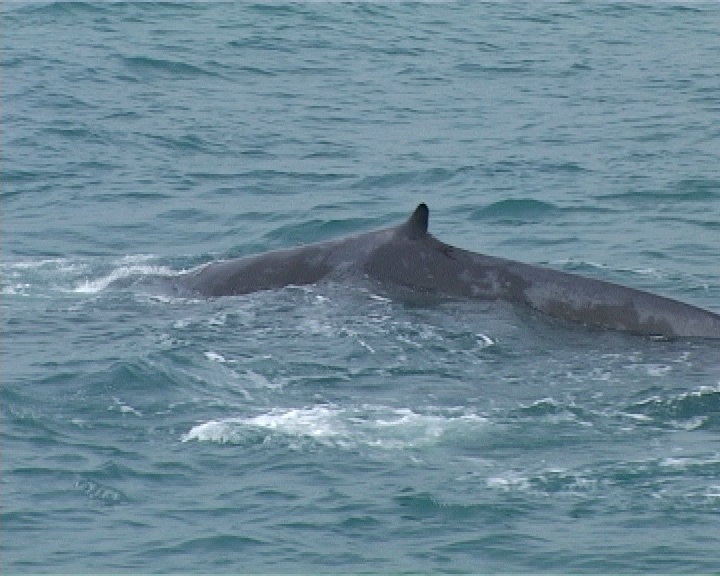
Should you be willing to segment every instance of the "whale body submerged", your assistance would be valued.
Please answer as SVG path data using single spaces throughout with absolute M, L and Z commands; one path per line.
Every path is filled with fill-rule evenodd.
M 419 205 L 407 221 L 400 225 L 329 241 L 229 260 L 213 262 L 171 279 L 175 290 L 195 296 L 210 297 L 237 295 L 295 285 L 313 284 L 325 279 L 343 279 L 355 274 L 361 274 L 377 281 L 427 294 L 449 297 L 501 300 L 523 305 L 552 317 L 596 327 L 650 336 L 720 338 L 720 315 L 685 303 L 604 281 L 496 257 L 479 254 L 445 244 L 428 233 L 429 208 L 424 203 Z

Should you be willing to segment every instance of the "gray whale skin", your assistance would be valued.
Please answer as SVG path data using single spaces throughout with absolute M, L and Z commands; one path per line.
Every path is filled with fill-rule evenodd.
M 429 208 L 422 202 L 404 224 L 339 239 L 230 260 L 213 262 L 171 279 L 175 290 L 195 296 L 212 297 L 238 295 L 290 285 L 307 285 L 326 279 L 342 280 L 360 274 L 379 282 L 402 287 L 417 292 L 445 297 L 501 300 L 523 305 L 552 317 L 596 327 L 623 331 L 636 334 L 672 338 L 683 337 L 720 338 L 720 315 L 685 303 L 607 282 L 550 269 L 471 252 L 445 244 L 428 233 Z

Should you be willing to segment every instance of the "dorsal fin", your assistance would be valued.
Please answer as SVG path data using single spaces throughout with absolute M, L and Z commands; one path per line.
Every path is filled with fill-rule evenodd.
M 429 218 L 429 209 L 425 203 L 420 203 L 404 225 L 403 226 L 403 232 L 411 239 L 418 239 L 423 237 L 427 234 Z
M 429 219 L 429 209 L 425 203 L 420 203 L 409 218 L 405 225 L 407 234 L 411 238 L 422 238 L 427 234 Z

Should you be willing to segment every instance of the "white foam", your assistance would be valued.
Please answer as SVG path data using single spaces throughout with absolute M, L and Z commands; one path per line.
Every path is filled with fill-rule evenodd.
M 667 457 L 659 461 L 659 465 L 663 467 L 676 469 L 680 470 L 684 470 L 690 467 L 714 467 L 720 464 L 720 459 L 717 454 L 705 458 L 699 457 Z
M 476 336 L 480 339 L 482 348 L 494 345 L 495 343 L 491 338 L 484 334 L 480 333 L 479 332 Z
M 136 416 L 142 416 L 142 412 L 123 402 L 116 397 L 113 397 L 113 405 L 107 408 L 109 411 L 118 410 L 124 414 L 132 414 Z
M 274 435 L 291 439 L 309 439 L 321 444 L 345 448 L 364 446 L 393 450 L 409 449 L 436 444 L 449 434 L 461 439 L 480 426 L 485 427 L 487 422 L 484 417 L 474 414 L 452 412 L 423 414 L 406 408 L 397 409 L 386 407 L 364 406 L 357 408 L 344 408 L 325 404 L 301 408 L 275 408 L 268 412 L 245 418 L 230 418 L 214 420 L 197 425 L 181 438 L 184 443 L 190 440 L 217 442 L 239 442 L 254 436 L 252 432 L 267 432 L 266 438 Z
M 120 266 L 107 275 L 96 279 L 86 279 L 75 287 L 73 291 L 77 293 L 90 294 L 94 294 L 103 291 L 112 283 L 118 280 L 137 275 L 167 275 L 178 274 L 165 266 L 137 265 L 133 265 Z
M 206 351 L 204 354 L 207 359 L 213 361 L 221 363 L 225 363 L 228 361 L 222 355 L 211 351 Z
M 652 418 L 644 414 L 631 413 L 627 412 L 620 412 L 620 415 L 635 421 L 642 422 L 648 422 L 652 421 Z
M 204 441 L 208 441 L 218 443 L 233 443 L 239 440 L 237 424 L 242 425 L 243 419 L 212 420 L 194 427 L 186 434 L 181 438 L 184 443 L 191 440 Z
M 527 492 L 530 487 L 530 479 L 524 476 L 513 472 L 507 472 L 506 474 L 502 475 L 488 477 L 486 480 L 486 485 L 490 488 L 499 490 L 503 492 L 508 492 L 513 490 L 517 490 Z
M 72 272 L 83 266 L 66 258 L 51 258 L 48 259 L 21 261 L 7 263 L 3 263 L 2 266 L 3 272 L 5 269 L 16 270 L 33 270 L 49 268 L 59 271 L 66 272 Z
M 307 318 L 304 318 L 301 322 L 301 330 L 310 334 L 331 337 L 335 336 L 335 329 L 330 323 L 314 317 Z
M 387 298 L 373 293 L 369 293 L 368 296 L 370 299 L 381 303 L 387 304 L 392 303 L 392 299 Z
M 708 420 L 708 416 L 696 416 L 682 421 L 675 420 L 669 421 L 671 425 L 678 429 L 689 431 L 695 430 L 700 428 L 704 426 Z
M 704 385 L 700 386 L 697 390 L 682 393 L 677 397 L 680 399 L 692 397 L 698 398 L 707 395 L 713 395 L 720 392 L 720 382 L 715 386 L 710 386 Z
M 252 370 L 247 369 L 245 375 L 250 382 L 257 388 L 264 388 L 273 390 L 282 389 L 282 382 L 276 383 L 271 381 L 265 376 Z
M 76 276 L 87 269 L 86 265 L 81 262 L 70 260 L 66 258 L 52 258 L 50 259 L 32 260 L 0 263 L 0 276 L 2 283 L 1 294 L 10 296 L 12 295 L 29 296 L 36 285 L 45 286 L 56 283 L 59 278 L 64 278 L 70 275 Z
M 645 364 L 646 371 L 649 376 L 658 377 L 666 376 L 672 369 L 672 367 L 668 365 L 656 364 Z
M 311 408 L 283 410 L 274 410 L 269 413 L 259 415 L 246 421 L 248 425 L 269 430 L 276 430 L 291 436 L 304 436 L 321 439 L 348 435 L 342 417 L 344 411 L 326 406 L 316 406 Z
M 227 312 L 221 312 L 216 314 L 208 319 L 208 325 L 213 326 L 225 326 L 227 322 Z
M 0 292 L 0 294 L 5 295 L 19 295 L 26 296 L 31 286 L 29 283 L 17 283 L 19 284 L 4 286 Z
M 133 255 L 126 255 L 120 258 L 118 261 L 121 264 L 134 264 L 146 262 L 152 260 L 156 258 L 156 255 L 152 254 L 135 254 Z

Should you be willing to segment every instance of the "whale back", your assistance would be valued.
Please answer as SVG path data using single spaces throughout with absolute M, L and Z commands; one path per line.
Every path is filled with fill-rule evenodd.
M 720 315 L 677 301 L 608 282 L 468 251 L 441 242 L 428 233 L 429 211 L 426 204 L 420 203 L 405 222 L 397 226 L 324 242 L 280 250 L 232 260 L 213 262 L 172 280 L 178 291 L 209 297 L 243 294 L 293 285 L 311 284 L 328 279 L 344 281 L 363 275 L 384 284 L 400 286 L 419 293 L 450 297 L 502 300 L 527 306 L 553 317 L 584 324 L 642 334 L 720 338 Z

